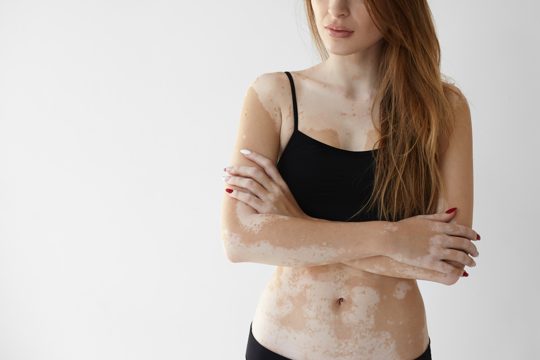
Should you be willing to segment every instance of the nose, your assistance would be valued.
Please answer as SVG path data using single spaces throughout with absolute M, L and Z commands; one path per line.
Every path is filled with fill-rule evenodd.
M 347 2 L 347 0 L 330 0 L 329 2 L 328 9 L 329 13 L 333 16 L 337 18 L 340 17 L 347 16 L 349 13 Z

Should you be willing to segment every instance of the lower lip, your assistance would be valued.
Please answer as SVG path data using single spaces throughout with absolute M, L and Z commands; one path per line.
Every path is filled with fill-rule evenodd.
M 353 31 L 338 31 L 327 28 L 330 34 L 330 36 L 338 38 L 343 38 L 351 36 L 353 33 Z

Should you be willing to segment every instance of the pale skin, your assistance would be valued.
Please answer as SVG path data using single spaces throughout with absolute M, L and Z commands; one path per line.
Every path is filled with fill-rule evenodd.
M 478 250 L 472 241 L 478 236 L 472 228 L 472 137 L 469 110 L 465 99 L 453 99 L 458 125 L 453 135 L 441 149 L 441 168 L 446 188 L 439 201 L 437 214 L 419 216 L 396 222 L 377 221 L 349 223 L 316 219 L 303 213 L 275 167 L 292 133 L 293 121 L 290 87 L 285 74 L 278 72 L 261 75 L 250 86 L 245 97 L 234 151 L 230 162 L 234 167 L 225 186 L 235 190 L 224 194 L 222 213 L 222 231 L 225 249 L 232 262 L 256 262 L 277 266 L 261 297 L 253 321 L 253 332 L 258 341 L 273 351 L 293 359 L 413 359 L 424 351 L 429 341 L 423 301 L 416 280 L 428 280 L 450 285 L 457 282 L 465 266 L 474 266 Z M 312 1 L 319 23 L 327 24 L 336 20 L 355 30 L 354 36 L 344 41 L 322 35 L 331 57 L 327 61 L 311 68 L 293 73 L 297 89 L 300 131 L 322 142 L 341 149 L 370 150 L 378 137 L 369 110 L 372 105 L 373 65 L 376 61 L 378 34 L 369 20 L 361 2 L 331 1 Z M 459 209 L 449 215 L 443 211 L 452 206 Z M 240 154 L 239 149 L 251 149 L 250 155 Z

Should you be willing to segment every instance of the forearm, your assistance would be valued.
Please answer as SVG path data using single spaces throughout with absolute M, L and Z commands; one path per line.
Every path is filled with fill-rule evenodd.
M 439 282 L 445 282 L 449 280 L 452 275 L 446 274 L 436 271 L 410 265 L 402 263 L 394 259 L 387 256 L 378 255 L 349 261 L 343 263 L 348 266 L 375 274 L 398 278 L 424 280 Z
M 230 220 L 222 224 L 222 237 L 229 259 L 234 262 L 252 262 L 280 266 L 303 267 L 330 264 L 387 254 L 389 250 L 389 237 L 385 228 L 387 221 L 349 222 L 329 221 L 307 217 L 300 218 L 274 214 L 259 214 L 255 213 L 237 217 L 234 221 Z

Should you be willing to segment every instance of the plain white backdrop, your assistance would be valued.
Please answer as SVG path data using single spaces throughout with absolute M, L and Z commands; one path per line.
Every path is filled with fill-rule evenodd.
M 231 156 L 243 98 L 250 83 L 261 73 L 308 68 L 320 60 L 311 43 L 301 0 L 247 1 L 136 1 L 0 0 L 0 360 L 243 359 L 251 320 L 260 294 L 273 269 L 265 264 L 228 262 L 223 249 L 219 225 L 223 191 L 222 170 Z M 538 1 L 431 0 L 431 5 L 442 49 L 442 70 L 460 87 L 469 100 L 473 121 L 475 198 L 474 227 L 480 234 L 478 266 L 454 286 L 418 281 L 425 300 L 433 359 L 531 359 L 540 357 L 540 304 L 539 183 L 540 24 L 537 19 L 540 8 Z

